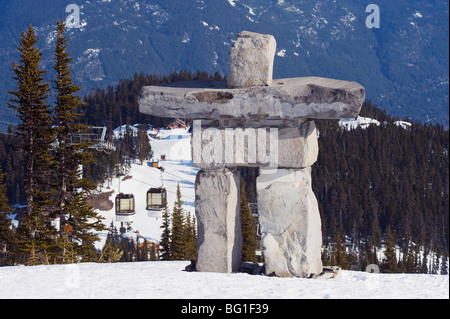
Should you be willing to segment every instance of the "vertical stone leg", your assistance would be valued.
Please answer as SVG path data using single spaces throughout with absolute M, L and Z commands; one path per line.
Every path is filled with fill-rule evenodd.
M 213 272 L 230 273 L 238 270 L 240 266 L 241 257 L 242 238 L 240 220 L 240 170 L 223 168 L 215 170 L 202 170 L 197 174 L 196 181 L 196 200 L 195 211 L 198 225 L 197 248 L 197 262 L 196 267 L 197 271 L 206 272 Z
M 258 205 L 259 220 L 261 232 L 266 271 L 267 275 L 274 274 L 281 277 L 308 277 L 313 274 L 319 275 L 322 271 L 321 250 L 322 243 L 321 224 L 317 201 L 311 187 L 311 166 L 303 169 L 278 169 L 274 170 L 260 169 L 260 175 L 257 179 Z

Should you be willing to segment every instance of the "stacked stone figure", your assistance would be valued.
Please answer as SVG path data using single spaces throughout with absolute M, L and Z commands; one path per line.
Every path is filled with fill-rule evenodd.
M 311 167 L 317 160 L 318 150 L 317 131 L 313 119 L 330 119 L 353 118 L 358 115 L 365 97 L 365 90 L 359 83 L 316 77 L 304 77 L 272 80 L 276 42 L 273 36 L 243 31 L 238 36 L 231 50 L 228 82 L 178 82 L 165 86 L 149 86 L 143 88 L 139 102 L 140 112 L 162 117 L 176 117 L 194 120 L 192 143 L 193 162 L 196 167 L 201 168 L 196 177 L 196 214 L 198 226 L 197 253 L 197 271 L 230 273 L 238 270 L 241 264 L 242 240 L 240 222 L 240 167 L 259 167 L 260 174 L 257 179 L 258 212 L 266 274 L 272 274 L 283 277 L 310 277 L 322 273 L 321 251 L 322 241 L 320 216 L 317 201 L 311 187 Z

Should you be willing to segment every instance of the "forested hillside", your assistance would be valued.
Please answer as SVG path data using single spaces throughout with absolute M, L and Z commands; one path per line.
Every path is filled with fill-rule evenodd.
M 132 77 L 134 73 L 168 74 L 174 70 L 203 70 L 213 75 L 217 70 L 224 75 L 228 73 L 230 49 L 238 33 L 244 30 L 273 35 L 277 42 L 273 78 L 305 76 L 321 76 L 358 82 L 366 88 L 367 97 L 393 115 L 448 125 L 449 83 L 449 35 L 449 0 L 401 0 L 395 1 L 379 0 L 375 3 L 380 7 L 381 28 L 368 28 L 366 24 L 368 2 L 345 0 L 336 1 L 262 0 L 107 0 L 58 1 L 50 0 L 19 0 L 0 0 L 0 108 L 5 122 L 12 122 L 14 114 L 6 106 L 8 90 L 15 89 L 11 64 L 19 58 L 16 49 L 20 33 L 32 23 L 40 42 L 43 67 L 51 65 L 56 32 L 55 23 L 57 19 L 70 20 L 68 5 L 79 7 L 80 28 L 74 27 L 66 31 L 71 41 L 69 49 L 73 57 L 73 75 L 75 83 L 83 89 L 83 95 L 88 93 L 91 88 L 116 86 L 122 78 Z M 8 124 L 0 122 L 0 130 L 4 131 Z
M 448 256 L 449 194 L 449 132 L 439 125 L 426 125 L 416 122 L 409 130 L 393 124 L 395 119 L 369 102 L 364 104 L 361 115 L 374 118 L 381 122 L 380 126 L 371 125 L 366 129 L 359 128 L 349 131 L 341 129 L 336 121 L 316 121 L 320 133 L 318 162 L 313 166 L 313 188 L 319 202 L 325 243 L 335 243 L 346 238 L 347 244 L 351 243 L 354 251 L 374 250 L 387 240 L 388 227 L 392 231 L 393 239 L 403 254 L 418 254 L 419 247 L 423 247 L 425 252 L 434 251 L 442 255 Z
M 319 202 L 323 228 L 324 246 L 328 248 L 347 244 L 351 254 L 346 257 L 347 268 L 352 263 L 362 266 L 373 262 L 375 251 L 393 241 L 404 254 L 405 260 L 397 264 L 404 269 L 416 272 L 418 266 L 407 265 L 407 258 L 417 258 L 419 248 L 427 254 L 432 251 L 439 256 L 448 256 L 449 194 L 449 132 L 440 125 L 431 125 L 415 122 L 409 130 L 393 124 L 396 119 L 369 102 L 364 104 L 360 115 L 373 118 L 381 122 L 381 126 L 371 126 L 367 129 L 343 130 L 336 121 L 316 120 L 319 133 L 319 160 L 313 167 L 313 189 Z M 176 80 L 221 79 L 221 75 L 210 76 L 203 72 L 192 73 L 183 71 L 164 76 L 136 74 L 132 79 L 121 80 L 118 86 L 94 90 L 85 99 L 83 123 L 91 125 L 107 125 L 109 131 L 122 124 L 146 123 L 161 127 L 166 120 L 138 113 L 137 101 L 141 86 Z M 7 174 L 4 180 L 10 205 L 23 203 L 24 197 L 21 181 L 23 177 L 20 159 L 21 151 L 16 147 L 17 141 L 11 128 L 10 135 L 0 134 L 0 165 Z M 96 154 L 98 163 L 113 163 L 113 159 L 124 161 L 119 148 L 117 152 L 109 155 L 102 153 Z M 112 171 L 97 172 L 89 166 L 86 170 L 87 175 L 96 180 L 104 178 Z M 329 252 L 329 262 L 335 262 L 337 248 Z M 247 184 L 251 184 L 253 174 L 247 174 Z M 248 194 L 251 201 L 253 196 L 250 190 Z

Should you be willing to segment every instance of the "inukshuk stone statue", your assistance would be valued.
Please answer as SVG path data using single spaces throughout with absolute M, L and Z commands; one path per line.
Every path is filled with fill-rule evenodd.
M 242 239 L 240 221 L 240 166 L 260 167 L 257 182 L 258 212 L 266 274 L 273 274 L 284 277 L 308 277 L 322 273 L 321 249 L 322 241 L 320 216 L 317 201 L 311 186 L 311 166 L 316 162 L 318 154 L 318 138 L 314 119 L 330 119 L 353 118 L 358 115 L 365 97 L 365 89 L 358 83 L 318 77 L 304 77 L 273 80 L 272 76 L 276 42 L 273 36 L 242 31 L 231 49 L 228 82 L 207 82 L 201 81 L 177 82 L 162 86 L 148 86 L 143 88 L 139 102 L 140 112 L 161 117 L 172 117 L 194 120 L 192 151 L 194 165 L 202 170 L 197 173 L 195 189 L 196 194 L 195 209 L 198 227 L 196 271 L 227 273 L 237 271 L 241 264 Z

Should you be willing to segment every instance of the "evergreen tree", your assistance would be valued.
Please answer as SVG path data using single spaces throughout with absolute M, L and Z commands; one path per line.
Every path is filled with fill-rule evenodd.
M 329 266 L 330 264 L 328 255 L 328 251 L 326 247 L 324 247 L 322 251 L 322 255 L 321 259 L 323 264 L 323 266 Z
M 55 114 L 57 146 L 55 150 L 55 158 L 57 175 L 56 184 L 58 191 L 58 203 L 57 214 L 59 218 L 60 228 L 59 234 L 61 240 L 64 236 L 64 229 L 69 225 L 71 230 L 66 237 L 70 243 L 80 243 L 73 248 L 80 257 L 86 257 L 84 246 L 89 246 L 98 240 L 98 236 L 94 235 L 91 230 L 99 231 L 105 229 L 100 216 L 87 203 L 87 196 L 96 186 L 81 178 L 79 169 L 81 165 L 85 164 L 92 159 L 92 155 L 86 151 L 88 145 L 84 143 L 73 144 L 72 139 L 75 133 L 79 133 L 87 128 L 83 125 L 75 123 L 82 115 L 76 111 L 83 105 L 80 98 L 74 94 L 80 90 L 79 86 L 74 85 L 71 76 L 70 65 L 72 59 L 67 51 L 68 39 L 64 36 L 65 24 L 57 20 L 57 34 L 54 69 L 57 75 L 53 81 L 56 94 L 56 101 L 54 110 Z M 61 249 L 62 262 L 64 262 L 65 249 Z
M 121 238 L 119 242 L 119 247 L 118 245 L 119 250 L 122 254 L 120 260 L 120 262 L 129 262 L 131 257 L 130 256 L 130 252 L 128 240 Z
M 149 254 L 148 243 L 147 239 L 144 239 L 143 245 L 142 245 L 140 253 L 140 261 L 148 261 L 149 259 Z
M 156 261 L 158 260 L 156 252 L 155 244 L 153 243 L 152 243 L 150 251 L 150 261 Z
M 420 269 L 420 273 L 425 274 L 429 273 L 428 272 L 428 253 L 427 249 L 424 253 L 423 259 L 422 260 Z
M 0 266 L 6 266 L 11 258 L 11 255 L 13 252 L 14 232 L 11 228 L 11 222 L 7 215 L 7 214 L 12 213 L 12 209 L 8 204 L 8 200 L 6 196 L 5 187 L 3 180 L 5 175 L 2 171 L 1 165 L 0 168 Z
M 151 149 L 149 137 L 148 137 L 146 129 L 146 125 L 139 125 L 137 134 L 136 145 L 136 152 L 137 158 L 142 166 L 143 161 L 148 159 L 151 155 Z
M 118 246 L 116 242 L 115 244 L 112 238 L 111 239 L 111 234 L 108 233 L 106 241 L 98 260 L 99 263 L 114 263 L 120 261 L 122 257 L 123 253 Z
M 348 259 L 347 253 L 346 251 L 345 240 L 342 240 L 342 236 L 340 232 L 338 232 L 335 246 L 333 250 L 331 259 L 333 265 L 337 265 L 343 269 L 350 269 L 350 263 Z
M 240 202 L 241 225 L 242 237 L 242 242 L 241 259 L 244 261 L 253 262 L 257 262 L 256 249 L 257 249 L 256 232 L 256 224 L 251 211 L 249 207 L 246 193 L 245 188 L 245 183 L 244 179 L 241 179 Z
M 172 260 L 184 260 L 186 256 L 186 243 L 187 241 L 185 229 L 186 229 L 185 224 L 184 211 L 182 207 L 183 203 L 181 199 L 181 194 L 179 182 L 177 186 L 176 199 L 172 214 L 172 231 L 171 250 L 171 254 Z
M 196 223 L 195 218 L 194 216 L 191 220 L 191 216 L 189 212 L 186 217 L 185 229 L 186 235 L 186 255 L 185 259 L 192 260 L 196 260 L 196 228 Z
M 165 199 L 164 202 L 164 206 L 162 211 L 162 215 L 163 221 L 161 226 L 160 227 L 162 228 L 162 232 L 160 244 L 160 249 L 161 259 L 164 260 L 171 260 L 171 242 L 170 219 L 170 212 L 167 205 L 167 199 Z
M 404 268 L 406 273 L 413 273 L 417 272 L 415 270 L 414 252 L 413 249 L 410 244 L 410 246 L 408 248 L 407 253 L 408 254 L 404 255 Z
M 440 269 L 440 274 L 443 275 L 448 275 L 448 259 L 447 254 L 444 254 L 442 257 L 442 261 Z
M 388 226 L 386 234 L 385 253 L 385 258 L 382 264 L 381 263 L 381 268 L 382 272 L 389 273 L 396 273 L 398 272 L 398 268 L 395 247 L 395 242 L 394 235 L 392 231 L 390 226 Z
M 53 166 L 53 161 L 50 152 L 54 140 L 51 126 L 52 122 L 51 113 L 47 100 L 49 95 L 49 83 L 43 81 L 43 77 L 46 72 L 38 68 L 43 53 L 36 46 L 38 39 L 31 24 L 28 30 L 22 33 L 18 49 L 21 53 L 20 64 L 13 64 L 14 78 L 17 82 L 17 90 L 8 92 L 15 97 L 10 99 L 9 106 L 15 109 L 21 122 L 18 126 L 17 131 L 20 141 L 19 147 L 23 150 L 25 174 L 24 185 L 26 196 L 27 211 L 20 222 L 18 229 L 19 244 L 24 256 L 24 263 L 37 263 L 48 262 L 48 251 L 52 249 L 53 240 L 55 229 L 51 222 L 51 209 L 54 205 L 51 200 L 50 188 Z

